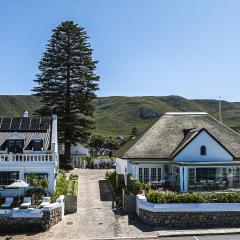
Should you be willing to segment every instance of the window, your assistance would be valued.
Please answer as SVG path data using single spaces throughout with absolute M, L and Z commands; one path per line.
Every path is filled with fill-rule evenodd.
M 34 140 L 33 143 L 33 150 L 36 151 L 41 151 L 43 147 L 43 141 L 41 140 Z
M 149 182 L 149 168 L 144 168 L 144 182 Z
M 139 181 L 143 181 L 142 168 L 139 168 Z
M 195 183 L 195 169 L 194 168 L 190 168 L 189 171 L 189 185 L 194 185 Z
M 23 151 L 24 141 L 22 140 L 8 140 L 8 152 L 17 153 L 23 153 Z
M 158 181 L 162 180 L 161 179 L 161 174 L 162 176 L 161 172 L 162 174 L 162 169 L 160 168 L 158 168 Z
M 156 181 L 157 179 L 156 168 L 151 168 L 151 181 Z
M 201 156 L 202 155 L 206 155 L 206 146 L 202 145 L 204 146 L 201 146 L 200 151 Z
M 44 179 L 48 179 L 48 174 L 46 173 L 34 173 L 34 174 L 37 180 L 38 179 L 39 180 Z M 26 182 L 28 182 L 28 176 L 32 173 L 27 173 L 26 172 L 25 177 Z
M 10 171 L 6 171 L 4 172 L 0 172 L 0 185 L 9 185 L 13 183 L 14 182 L 19 179 L 19 172 L 15 171 L 11 172 Z

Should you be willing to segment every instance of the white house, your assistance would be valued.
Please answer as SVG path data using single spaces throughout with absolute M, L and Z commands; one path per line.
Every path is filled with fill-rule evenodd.
M 29 173 L 36 173 L 39 177 L 48 179 L 49 185 L 48 189 L 49 193 L 53 194 L 55 190 L 56 180 L 56 176 L 58 172 L 59 161 L 58 152 L 57 125 L 57 118 L 56 114 L 51 117 L 29 117 L 26 111 L 24 115 L 25 116 L 12 118 L 8 117 L 0 117 L 0 195 L 5 196 L 18 195 L 18 189 L 8 189 L 7 186 L 19 179 L 26 181 Z
M 199 113 L 175 112 L 165 114 L 147 130 L 115 152 L 117 158 L 116 167 L 117 174 L 123 174 L 126 180 L 127 174 L 131 174 L 134 178 L 155 184 L 167 183 L 173 187 L 178 189 L 182 192 L 195 191 L 221 190 L 235 191 L 240 190 L 240 134 L 231 129 L 206 113 L 201 112 Z
M 83 143 L 78 143 L 74 145 L 71 145 L 71 161 L 74 165 L 75 167 L 82 168 L 86 168 L 87 162 L 85 159 L 86 156 L 90 156 L 89 149 L 86 147 L 85 147 Z M 59 147 L 59 155 L 63 155 L 65 150 L 64 144 L 60 144 Z

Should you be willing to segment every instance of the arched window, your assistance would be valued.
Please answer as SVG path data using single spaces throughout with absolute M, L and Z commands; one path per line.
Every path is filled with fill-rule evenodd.
M 200 151 L 201 156 L 202 155 L 206 155 L 206 146 L 202 145 L 204 146 L 201 146 Z

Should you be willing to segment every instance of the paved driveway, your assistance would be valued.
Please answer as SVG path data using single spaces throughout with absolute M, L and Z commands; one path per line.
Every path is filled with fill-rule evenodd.
M 88 239 L 101 238 L 124 237 L 134 237 L 153 236 L 153 233 L 147 231 L 148 229 L 143 226 L 139 228 L 134 225 L 129 224 L 129 221 L 136 222 L 118 212 L 113 213 L 112 206 L 112 196 L 107 184 L 104 180 L 106 170 L 80 169 L 73 172 L 79 175 L 78 204 L 78 209 L 77 213 L 65 216 L 63 220 L 49 230 L 43 233 L 34 236 L 34 239 L 38 238 L 45 239 Z

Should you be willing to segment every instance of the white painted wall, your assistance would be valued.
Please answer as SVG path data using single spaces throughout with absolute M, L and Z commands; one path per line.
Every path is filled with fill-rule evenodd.
M 88 157 L 89 153 L 89 149 L 84 147 L 82 144 L 78 143 L 75 145 L 71 145 L 71 155 L 75 155 L 74 156 L 76 155 L 83 156 L 87 155 Z M 62 144 L 60 145 L 59 146 L 59 154 L 64 154 L 64 145 Z
M 132 167 L 129 167 L 128 160 L 124 159 L 116 158 L 116 173 L 119 174 L 123 174 L 125 175 L 127 169 L 127 171 Z
M 205 131 L 203 131 L 191 142 L 177 155 L 174 158 L 176 162 L 192 162 L 199 161 L 203 162 L 205 161 L 209 162 L 214 161 L 218 162 L 223 161 L 232 161 L 233 157 L 218 143 Z M 200 149 L 202 145 L 206 146 L 207 151 L 207 155 L 200 155 Z

